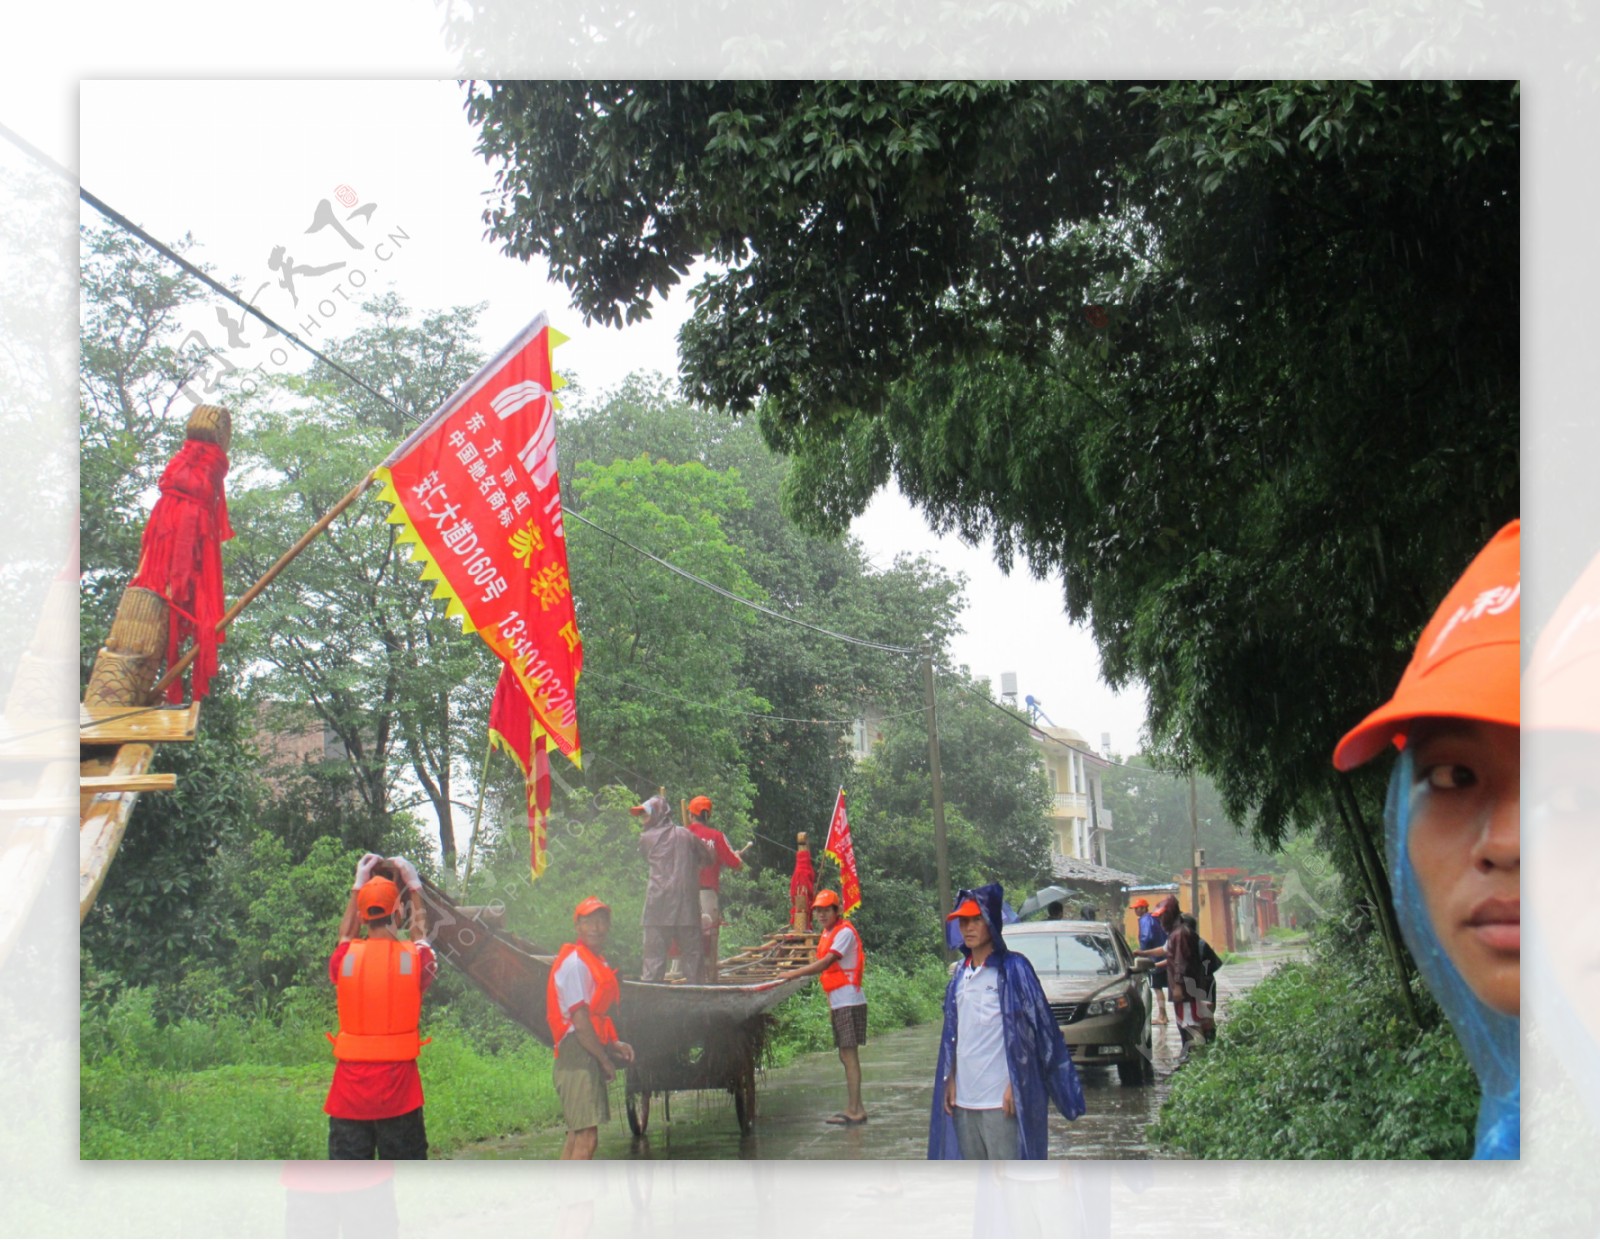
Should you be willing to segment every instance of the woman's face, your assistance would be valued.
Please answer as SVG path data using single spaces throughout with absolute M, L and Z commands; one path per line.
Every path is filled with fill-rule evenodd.
M 1434 719 L 1418 724 L 1410 740 L 1414 766 L 1409 839 L 1410 859 L 1437 937 L 1455 967 L 1480 1000 L 1498 1012 L 1516 1016 L 1520 1007 L 1520 730 L 1512 726 L 1451 719 Z

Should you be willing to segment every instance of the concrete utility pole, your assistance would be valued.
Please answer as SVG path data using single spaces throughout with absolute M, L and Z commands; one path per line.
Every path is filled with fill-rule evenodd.
M 931 643 L 925 643 L 922 650 L 922 669 L 926 703 L 929 755 L 932 789 L 932 808 L 934 825 L 938 892 L 942 914 L 953 910 L 953 899 L 950 882 L 940 760 Z
M 1192 846 L 1191 853 L 1191 913 L 1199 923 L 1199 868 L 1200 848 L 1198 839 L 1197 797 L 1195 776 L 1192 770 L 1189 774 L 1189 809 L 1191 821 Z

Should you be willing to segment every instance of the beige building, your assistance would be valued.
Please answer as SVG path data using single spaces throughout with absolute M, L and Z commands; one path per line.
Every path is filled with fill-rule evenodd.
M 1031 733 L 1048 777 L 1052 796 L 1050 819 L 1053 835 L 1051 847 L 1053 869 L 1059 871 L 1063 860 L 1085 861 L 1102 867 L 1106 866 L 1106 842 L 1112 827 L 1112 814 L 1103 807 L 1100 776 L 1111 764 L 1093 752 L 1087 741 L 1072 729 L 1050 726 L 1036 726 Z

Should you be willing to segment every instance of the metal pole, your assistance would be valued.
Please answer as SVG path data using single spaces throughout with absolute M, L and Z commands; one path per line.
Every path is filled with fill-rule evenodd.
M 922 668 L 926 705 L 930 769 L 932 785 L 932 806 L 934 826 L 937 879 L 941 913 L 948 913 L 953 907 L 953 899 L 951 891 L 941 773 L 931 644 L 923 644 Z
M 1191 852 L 1191 913 L 1195 916 L 1198 926 L 1199 912 L 1199 855 L 1196 780 L 1193 770 L 1189 774 L 1189 807 L 1191 822 L 1192 845 Z

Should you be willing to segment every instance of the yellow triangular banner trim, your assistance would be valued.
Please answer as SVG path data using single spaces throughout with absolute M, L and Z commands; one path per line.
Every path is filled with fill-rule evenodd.
M 419 581 L 436 583 L 432 598 L 446 601 L 445 617 L 459 617 L 464 632 L 471 633 L 477 632 L 464 607 L 427 548 L 396 490 L 387 467 L 380 466 L 374 474 L 383 484 L 377 499 L 391 506 L 386 518 L 387 522 L 401 528 L 395 536 L 396 542 L 412 544 L 411 561 L 423 563 Z

